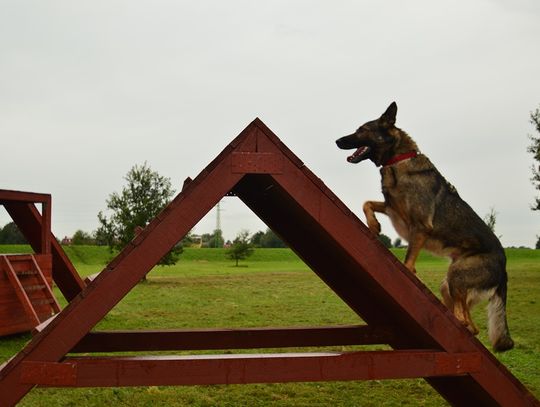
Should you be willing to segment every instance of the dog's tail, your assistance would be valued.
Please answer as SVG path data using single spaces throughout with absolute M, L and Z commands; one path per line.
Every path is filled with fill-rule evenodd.
M 488 332 L 490 341 L 495 351 L 502 352 L 514 348 L 514 343 L 510 336 L 506 315 L 506 301 L 507 287 L 506 280 L 498 286 L 493 295 L 489 298 L 488 307 Z

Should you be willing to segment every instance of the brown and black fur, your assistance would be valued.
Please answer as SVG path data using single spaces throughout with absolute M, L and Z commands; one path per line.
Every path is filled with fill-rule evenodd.
M 391 220 L 398 234 L 409 243 L 404 264 L 411 272 L 415 272 L 415 263 L 421 249 L 424 248 L 436 254 L 449 257 L 451 261 L 446 278 L 441 285 L 441 293 L 445 304 L 454 314 L 474 335 L 478 330 L 471 318 L 470 308 L 484 298 L 489 298 L 488 311 L 489 337 L 495 351 L 504 351 L 512 348 L 514 344 L 509 333 L 506 317 L 507 276 L 505 253 L 498 239 L 485 223 L 459 195 L 453 186 L 449 184 L 425 155 L 419 153 L 415 156 L 402 155 L 418 151 L 416 143 L 403 131 L 395 126 L 397 107 L 394 101 L 380 118 L 366 123 L 352 134 L 338 139 L 336 143 L 340 149 L 357 149 L 347 160 L 354 164 L 369 158 L 376 166 L 381 166 L 383 201 L 366 201 L 363 207 L 369 229 L 376 234 L 380 234 L 380 225 L 375 216 L 375 212 L 386 214 Z M 409 157 L 388 165 L 394 157 Z

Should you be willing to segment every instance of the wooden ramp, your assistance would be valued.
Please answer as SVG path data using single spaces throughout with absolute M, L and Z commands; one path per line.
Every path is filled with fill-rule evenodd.
M 539 404 L 526 388 L 476 339 L 463 327 L 426 287 L 386 250 L 359 220 L 260 120 L 256 119 L 195 179 L 186 181 L 183 191 L 92 282 L 17 355 L 0 370 L 1 405 L 12 406 L 36 385 L 64 387 L 217 384 L 304 381 L 359 380 L 424 377 L 450 404 L 468 406 L 530 406 Z M 366 322 L 365 326 L 332 327 L 223 329 L 162 331 L 98 332 L 91 330 L 141 279 L 225 195 L 236 195 L 288 244 L 323 281 Z M 395 350 L 372 352 L 249 354 L 157 357 L 77 356 L 69 353 L 114 352 L 168 350 L 271 348 L 374 343 L 388 344 Z
M 51 255 L 23 254 L 19 255 L 0 255 L 0 322 L 0 335 L 29 331 L 49 318 L 54 314 L 60 312 L 60 307 L 51 289 L 52 282 L 51 275 Z

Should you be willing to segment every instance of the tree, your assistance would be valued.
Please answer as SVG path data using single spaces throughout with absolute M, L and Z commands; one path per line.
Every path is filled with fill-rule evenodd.
M 251 243 L 253 247 L 262 247 L 261 242 L 262 239 L 265 233 L 263 231 L 259 231 L 252 235 L 250 242 Z
M 398 248 L 400 248 L 402 246 L 402 242 L 401 237 L 400 239 L 399 237 L 395 239 L 393 243 L 393 247 Z
M 181 243 L 183 247 L 189 247 L 195 244 L 195 242 L 193 232 L 191 229 L 186 235 L 182 238 Z
M 529 135 L 530 140 L 531 138 L 532 144 L 528 147 L 527 151 L 533 154 L 533 158 L 537 163 L 532 165 L 532 171 L 533 175 L 531 181 L 537 190 L 540 190 L 540 107 L 535 110 L 535 111 L 530 113 L 530 121 L 535 127 L 537 133 L 539 133 L 539 136 L 536 137 L 532 135 Z M 531 207 L 532 210 L 540 210 L 540 197 L 535 197 L 535 203 Z
M 496 218 L 498 214 L 492 206 L 489 213 L 484 216 L 483 220 L 493 233 L 495 233 Z
M 95 239 L 88 233 L 81 230 L 77 230 L 74 234 L 72 238 L 72 245 L 90 245 L 95 244 Z
M 222 233 L 223 232 L 219 229 L 215 229 L 212 234 L 207 234 L 209 233 L 204 234 L 201 236 L 202 240 L 202 247 L 209 248 L 221 248 L 223 247 L 225 242 Z
M 283 240 L 276 235 L 270 228 L 267 228 L 266 232 L 261 236 L 260 241 L 260 246 L 264 248 L 284 248 L 288 246 L 283 241 Z
M 238 262 L 248 257 L 252 254 L 254 250 L 249 240 L 249 232 L 246 230 L 242 230 L 237 236 L 234 240 L 231 247 L 226 252 L 228 258 L 236 261 L 236 267 L 238 267 Z
M 533 163 L 532 168 L 532 174 L 531 181 L 534 187 L 540 192 L 540 107 L 535 110 L 535 111 L 530 113 L 530 121 L 534 126 L 536 131 L 539 135 L 535 137 L 534 135 L 529 135 L 529 137 L 532 142 L 530 146 L 528 146 L 527 151 L 531 153 L 536 163 Z M 535 203 L 531 207 L 532 210 L 540 210 L 540 197 L 535 197 Z M 540 247 L 540 236 L 537 236 L 536 248 L 539 249 Z
M 98 214 L 99 227 L 96 233 L 96 240 L 100 242 L 106 242 L 111 251 L 115 249 L 120 250 L 126 246 L 135 236 L 137 231 L 146 226 L 169 203 L 174 192 L 169 178 L 161 176 L 150 168 L 146 162 L 142 165 L 136 165 L 132 167 L 124 178 L 127 182 L 120 193 L 112 192 L 106 202 L 107 208 L 111 213 L 109 218 L 101 210 Z M 159 264 L 171 265 L 177 262 L 182 251 L 182 247 L 178 244 L 160 260 Z
M 26 240 L 15 223 L 11 222 L 7 224 L 2 228 L 0 228 L 0 244 L 27 244 Z
M 392 247 L 391 238 L 381 233 L 378 236 L 379 241 L 387 248 L 391 248 Z

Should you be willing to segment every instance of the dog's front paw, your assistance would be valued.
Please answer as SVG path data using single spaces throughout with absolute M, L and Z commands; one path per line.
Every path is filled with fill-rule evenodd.
M 416 268 L 414 266 L 412 267 L 407 267 L 411 273 L 412 272 L 414 274 L 418 273 L 416 272 Z
M 368 220 L 368 227 L 371 232 L 376 235 L 379 235 L 381 231 L 381 227 L 380 223 L 376 220 Z

